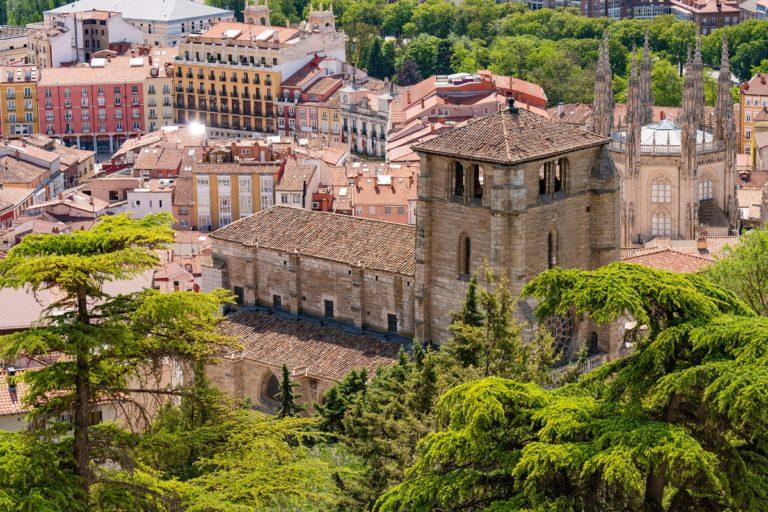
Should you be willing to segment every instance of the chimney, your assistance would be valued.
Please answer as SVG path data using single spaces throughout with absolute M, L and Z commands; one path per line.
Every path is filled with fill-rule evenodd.
M 557 115 L 558 117 L 562 117 L 564 114 L 564 104 L 561 100 L 557 105 Z
M 411 101 L 411 92 L 409 88 L 406 92 L 406 104 L 409 105 L 410 105 Z
M 666 117 L 666 115 L 664 111 L 662 109 L 660 112 L 660 121 L 665 119 Z
M 702 232 L 697 239 L 697 243 L 696 245 L 697 249 L 700 254 L 709 254 L 707 239 L 706 238 L 706 233 Z

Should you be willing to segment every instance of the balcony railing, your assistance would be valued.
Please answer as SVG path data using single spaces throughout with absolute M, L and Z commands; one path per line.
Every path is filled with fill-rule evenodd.
M 566 377 L 570 373 L 575 371 L 579 374 L 583 374 L 592 371 L 608 361 L 608 356 L 605 352 L 588 357 L 580 362 L 575 362 L 550 370 L 550 377 L 553 384 L 556 385 Z
M 640 154 L 657 155 L 673 155 L 681 153 L 681 145 L 659 144 L 644 144 L 640 146 Z M 696 153 L 705 153 L 721 151 L 725 148 L 722 141 L 715 141 L 696 144 Z M 618 152 L 626 152 L 627 145 L 626 141 L 612 140 L 610 144 L 610 150 Z

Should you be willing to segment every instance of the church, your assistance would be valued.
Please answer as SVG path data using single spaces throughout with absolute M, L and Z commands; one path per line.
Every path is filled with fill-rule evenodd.
M 410 346 L 413 339 L 439 345 L 450 338 L 451 312 L 461 309 L 472 274 L 482 280 L 486 264 L 498 275 L 507 276 L 512 294 L 517 295 L 525 283 L 546 269 L 555 267 L 592 269 L 617 260 L 620 248 L 618 171 L 610 155 L 611 138 L 591 133 L 515 106 L 511 97 L 506 108 L 413 147 L 421 158 L 416 226 L 329 213 L 276 206 L 236 221 L 212 233 L 212 257 L 203 267 L 203 290 L 226 288 L 236 296 L 239 312 L 228 317 L 223 331 L 240 339 L 245 349 L 210 371 L 214 383 L 268 410 L 274 407 L 275 382 L 283 362 L 290 368 L 305 395 L 314 399 L 346 370 L 394 357 L 399 345 Z M 558 360 L 563 363 L 573 360 L 584 344 L 601 361 L 617 356 L 620 346 L 605 326 L 595 326 L 587 317 L 571 313 L 545 321 L 555 339 Z M 534 304 L 525 300 L 518 304 L 520 315 L 532 320 Z
M 641 60 L 638 64 L 637 51 L 633 52 L 627 92 L 626 118 L 615 127 L 613 117 L 612 73 L 608 56 L 607 38 L 603 43 L 597 67 L 591 131 L 611 138 L 609 150 L 619 172 L 621 188 L 620 208 L 621 238 L 622 246 L 641 244 L 653 238 L 694 239 L 703 234 L 726 235 L 732 231 L 738 218 L 738 209 L 735 202 L 736 166 L 736 133 L 730 89 L 731 81 L 727 41 L 723 41 L 717 100 L 714 118 L 705 119 L 704 111 L 703 68 L 699 38 L 692 56 L 690 52 L 684 68 L 684 80 L 681 111 L 675 120 L 666 119 L 653 123 L 653 97 L 651 85 L 651 62 L 647 33 Z

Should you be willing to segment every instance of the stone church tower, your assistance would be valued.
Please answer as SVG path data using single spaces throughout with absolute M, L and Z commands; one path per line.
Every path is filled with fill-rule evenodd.
M 729 57 L 728 43 L 724 33 L 722 42 L 721 59 L 718 80 L 718 92 L 715 115 L 714 134 L 715 140 L 723 142 L 725 150 L 725 178 L 723 182 L 723 192 L 725 196 L 731 228 L 735 228 L 738 223 L 738 217 L 739 211 L 735 196 L 736 178 L 737 173 L 736 168 L 737 136 L 731 91 L 731 73 Z
M 609 139 L 516 107 L 511 99 L 508 108 L 415 146 L 422 160 L 418 191 L 416 249 L 416 334 L 419 339 L 442 343 L 448 339 L 452 311 L 459 310 L 464 299 L 469 276 L 477 273 L 481 279 L 486 261 L 497 274 L 509 276 L 511 292 L 518 294 L 525 283 L 542 271 L 555 266 L 592 269 L 618 259 L 619 239 L 618 206 L 618 176 L 606 147 Z M 585 321 L 569 315 L 560 320 L 557 342 L 566 355 L 572 350 L 577 339 L 590 339 L 601 346 L 609 342 Z

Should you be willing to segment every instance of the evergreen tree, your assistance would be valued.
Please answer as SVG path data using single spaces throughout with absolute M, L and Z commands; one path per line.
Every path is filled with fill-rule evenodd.
M 370 44 L 368 51 L 366 53 L 365 61 L 368 74 L 373 77 L 381 79 L 385 78 L 384 69 L 385 65 L 382 53 L 382 39 L 379 37 L 375 37 Z
M 447 39 L 441 39 L 438 44 L 435 74 L 448 75 L 453 73 L 454 71 L 452 67 L 453 57 L 453 43 L 451 40 L 446 38 Z
M 291 416 L 295 416 L 303 409 L 296 401 L 302 396 L 294 393 L 294 388 L 300 385 L 291 380 L 290 372 L 287 365 L 283 364 L 280 386 L 280 390 L 277 397 L 280 402 L 279 417 L 283 418 Z
M 169 215 L 151 215 L 137 221 L 122 215 L 102 218 L 91 230 L 68 234 L 27 236 L 0 261 L 0 287 L 25 288 L 32 292 L 55 290 L 60 298 L 46 309 L 38 327 L 0 337 L 0 358 L 12 361 L 24 357 L 34 360 L 56 352 L 62 356 L 53 363 L 36 371 L 25 372 L 19 377 L 30 387 L 25 397 L 34 436 L 70 446 L 81 491 L 78 495 L 84 507 L 92 484 L 109 485 L 111 480 L 105 471 L 111 461 L 125 466 L 127 438 L 122 430 L 110 425 L 91 427 L 91 417 L 97 406 L 112 406 L 124 413 L 126 422 L 139 429 L 146 427 L 147 401 L 187 394 L 185 387 L 164 387 L 154 377 L 165 362 L 176 363 L 189 370 L 200 369 L 220 351 L 234 346 L 232 341 L 216 333 L 215 324 L 220 319 L 219 306 L 231 298 L 223 291 L 207 294 L 180 292 L 164 294 L 152 289 L 126 296 L 110 297 L 103 290 L 103 285 L 110 281 L 130 278 L 153 267 L 158 261 L 155 250 L 172 241 Z M 72 413 L 72 438 L 66 435 L 70 426 L 57 421 L 65 413 Z
M 357 401 L 366 392 L 368 376 L 366 369 L 352 371 L 348 374 L 338 383 L 327 391 L 324 397 L 323 403 L 316 403 L 315 408 L 321 418 L 320 428 L 326 432 L 341 433 L 343 428 L 343 420 L 349 406 Z
M 727 257 L 718 260 L 706 273 L 709 278 L 724 288 L 733 292 L 759 314 L 763 316 L 768 316 L 768 229 L 758 229 L 750 232 L 742 236 L 738 245 L 726 249 Z
M 400 65 L 397 71 L 396 81 L 399 85 L 406 86 L 413 85 L 419 82 L 423 79 L 418 69 L 416 62 L 412 60 L 404 60 Z
M 751 309 L 733 295 L 698 275 L 681 275 L 618 262 L 592 271 L 553 269 L 540 274 L 524 288 L 523 295 L 538 299 L 537 317 L 543 318 L 573 310 L 598 322 L 609 323 L 628 316 L 637 321 L 633 353 L 580 378 L 576 383 L 550 391 L 533 384 L 492 377 L 460 385 L 445 393 L 437 403 L 437 430 L 419 442 L 418 457 L 404 481 L 382 496 L 375 509 L 380 512 L 449 510 L 496 511 L 500 510 L 685 511 L 764 510 L 768 491 L 768 424 L 764 419 L 768 396 L 760 391 L 768 388 L 768 319 L 757 317 Z

